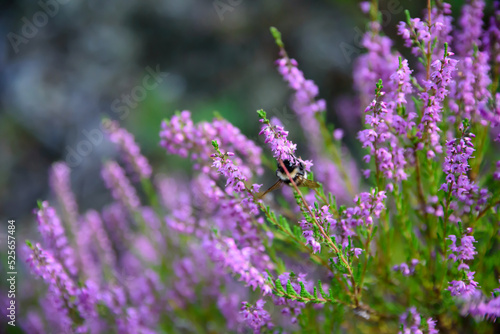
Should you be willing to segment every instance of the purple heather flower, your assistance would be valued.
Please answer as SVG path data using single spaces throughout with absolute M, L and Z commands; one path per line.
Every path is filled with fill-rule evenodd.
M 263 308 L 265 301 L 261 299 L 259 299 L 254 306 L 251 305 L 246 302 L 242 302 L 242 306 L 240 311 L 249 327 L 252 329 L 255 334 L 261 333 L 262 328 L 272 329 L 273 325 L 270 314 Z
M 78 214 L 78 208 L 74 194 L 71 189 L 70 174 L 70 169 L 65 162 L 55 162 L 51 168 L 49 178 L 50 186 L 56 195 L 65 215 L 72 234 L 76 233 L 75 232 Z
M 71 317 L 75 314 L 84 319 L 90 319 L 96 317 L 94 292 L 93 285 L 89 285 L 77 286 L 75 282 L 70 278 L 61 264 L 48 252 L 41 248 L 39 244 L 30 246 L 31 250 L 27 259 L 30 268 L 35 275 L 43 279 L 48 286 L 51 300 L 54 305 L 61 316 L 61 321 L 66 317 Z M 85 332 L 85 325 L 79 325 L 76 332 Z M 65 318 L 71 323 L 73 319 Z
M 490 17 L 489 26 L 485 32 L 483 36 L 483 43 L 485 52 L 488 52 L 489 55 L 493 64 L 500 64 L 500 6 L 497 1 L 494 5 L 494 14 Z
M 421 327 L 421 322 L 422 320 L 420 315 L 417 311 L 415 307 L 410 307 L 407 312 L 401 315 L 400 319 L 403 329 L 399 334 L 423 334 L 425 329 Z M 436 325 L 436 321 L 429 317 L 426 321 L 428 329 L 429 330 L 425 333 L 434 334 L 438 333 L 438 331 L 435 327 Z
M 306 244 L 311 245 L 312 249 L 313 249 L 313 253 L 320 252 L 321 248 L 320 244 L 316 239 L 314 235 L 314 231 L 313 224 L 308 222 L 304 219 L 302 219 L 299 223 L 300 226 L 302 230 L 302 234 L 306 239 Z
M 102 264 L 113 270 L 116 265 L 116 256 L 114 251 L 110 240 L 105 229 L 102 221 L 100 216 L 98 212 L 94 210 L 89 210 L 85 215 L 85 220 L 88 225 L 87 227 L 91 230 L 95 242 L 92 242 L 95 248 L 97 245 L 97 250 L 100 255 L 99 258 Z
M 485 318 L 494 321 L 500 317 L 500 295 L 496 295 L 492 293 L 491 299 L 486 299 L 480 291 L 475 291 L 477 292 L 466 297 L 462 299 L 465 303 L 462 313 L 469 314 L 473 316 L 477 319 L 481 319 Z M 493 290 L 498 292 L 499 289 Z
M 316 100 L 319 93 L 319 90 L 315 83 L 311 80 L 306 80 L 302 71 L 298 69 L 298 65 L 296 59 L 289 59 L 285 54 L 285 56 L 277 60 L 278 70 L 284 79 L 295 92 L 292 105 L 297 114 L 314 119 L 314 114 L 326 110 L 326 103 L 324 99 Z
M 197 124 L 193 123 L 190 111 L 184 111 L 179 114 L 174 115 L 169 121 L 163 121 L 160 136 L 161 140 L 160 145 L 166 149 L 167 153 L 174 154 L 184 157 L 189 157 L 198 163 L 194 167 L 205 171 L 209 171 L 210 155 L 213 153 L 212 140 L 216 140 L 220 145 L 229 151 L 237 153 L 235 157 L 235 162 L 240 168 L 242 173 L 248 178 L 255 174 L 260 175 L 263 171 L 260 158 L 262 151 L 254 142 L 243 135 L 239 129 L 225 120 L 216 119 L 211 122 L 201 122 Z
M 138 197 L 135 189 L 130 182 L 130 180 L 126 177 L 125 172 L 115 161 L 110 161 L 105 163 L 102 170 L 101 174 L 107 188 L 111 190 L 111 193 L 114 199 L 118 201 L 122 204 L 129 210 L 132 212 L 137 211 L 140 205 L 140 201 Z
M 464 281 L 460 281 L 454 280 L 449 283 L 451 285 L 446 289 L 450 291 L 452 296 L 457 296 L 466 297 L 470 295 L 475 291 L 479 284 L 473 280 L 475 272 L 466 271 L 466 277 Z
M 466 235 L 461 238 L 461 243 L 459 247 L 456 244 L 457 239 L 455 235 L 449 235 L 448 239 L 452 241 L 450 248 L 451 254 L 449 255 L 449 259 L 453 259 L 456 263 L 457 259 L 461 262 L 458 268 L 460 270 L 464 269 L 468 270 L 469 266 L 463 262 L 465 260 L 470 260 L 474 259 L 474 255 L 477 254 L 474 244 L 476 241 L 472 235 Z
M 496 180 L 500 180 L 500 159 L 498 162 L 497 160 L 496 166 L 496 170 L 493 175 L 493 178 Z
M 338 141 L 342 140 L 342 139 L 344 136 L 344 131 L 341 129 L 335 129 L 333 132 L 333 136 L 334 140 Z
M 275 305 L 280 306 L 284 306 L 280 313 L 291 317 L 291 323 L 294 324 L 298 321 L 297 317 L 302 313 L 302 311 L 305 307 L 305 303 L 294 300 L 291 300 L 284 297 L 278 297 L 273 295 L 273 301 Z M 312 282 L 306 280 L 306 274 L 301 273 L 297 275 L 292 276 L 290 272 L 285 272 L 277 277 L 284 288 L 287 286 L 288 281 L 290 281 L 292 287 L 297 294 L 300 294 L 301 290 L 301 282 L 303 283 L 305 288 L 311 293 L 313 288 Z
M 342 244 L 345 248 L 348 244 L 348 237 L 351 236 L 356 235 L 356 230 L 358 226 L 365 225 L 370 225 L 374 223 L 374 217 L 379 218 L 382 211 L 385 209 L 384 200 L 386 198 L 385 191 L 380 191 L 377 193 L 373 190 L 369 193 L 365 192 L 358 195 L 354 198 L 355 206 L 347 208 L 340 213 L 340 218 L 331 220 L 331 228 L 335 237 L 337 242 Z
M 134 136 L 126 130 L 122 128 L 120 128 L 118 122 L 115 121 L 105 120 L 106 128 L 110 141 L 117 145 L 122 153 L 124 160 L 127 164 L 128 168 L 139 178 L 150 178 L 152 173 L 152 169 L 146 158 L 142 155 L 139 147 L 135 141 Z
M 412 260 L 409 267 L 408 264 L 404 263 L 402 263 L 399 265 L 395 265 L 392 269 L 395 271 L 400 271 L 403 275 L 407 277 L 414 274 L 416 266 L 419 262 L 420 261 L 416 259 L 412 259 Z
M 436 153 L 442 153 L 442 147 L 439 141 L 439 134 L 440 130 L 438 124 L 441 120 L 441 114 L 443 110 L 443 102 L 448 92 L 448 88 L 452 80 L 452 75 L 456 68 L 457 60 L 448 57 L 454 54 L 448 52 L 443 59 L 434 61 L 431 65 L 432 71 L 429 80 L 425 80 L 423 84 L 424 91 L 419 94 L 423 106 L 423 115 L 420 123 L 418 127 L 417 137 L 424 139 L 423 133 L 427 136 L 428 145 L 428 149 Z
M 69 244 L 64 228 L 56 211 L 53 207 L 49 206 L 48 202 L 44 201 L 41 205 L 40 209 L 36 210 L 35 212 L 38 223 L 38 228 L 48 249 L 52 251 L 57 259 L 63 263 L 66 269 L 74 277 L 77 273 L 76 256 L 74 251 Z
M 488 196 L 487 192 L 480 190 L 476 184 L 469 179 L 468 172 L 470 168 L 468 160 L 473 158 L 474 147 L 471 138 L 476 137 L 472 134 L 467 135 L 463 134 L 461 138 L 458 138 L 447 141 L 447 155 L 443 164 L 443 170 L 446 175 L 446 182 L 441 185 L 440 189 L 446 192 L 451 191 L 451 194 L 464 204 L 464 212 L 470 212 L 471 208 L 478 210 L 479 206 L 473 207 L 476 202 L 477 205 L 484 204 L 483 201 L 478 201 L 475 199 L 478 194 L 483 198 Z
M 457 54 L 464 57 L 467 56 L 471 56 L 474 51 L 474 46 L 481 47 L 481 42 L 480 38 L 483 32 L 482 29 L 485 4 L 484 0 L 469 0 L 462 8 L 461 16 L 458 21 L 458 26 L 462 28 L 457 30 L 455 37 L 455 47 Z
M 359 254 L 360 256 L 361 254 L 364 250 L 360 248 L 352 248 L 351 251 L 354 257 L 359 258 Z
M 362 55 L 357 58 L 354 64 L 354 86 L 360 95 L 362 105 L 367 105 L 372 98 L 374 86 L 380 78 L 385 84 L 389 83 L 391 75 L 397 71 L 399 64 L 398 58 L 399 54 L 391 49 L 393 44 L 390 38 L 381 34 L 382 26 L 377 22 L 370 22 L 369 26 L 370 28 L 364 35 L 361 41 L 362 46 L 367 49 L 367 53 Z M 386 87 L 391 92 L 393 88 Z
M 252 256 L 257 250 L 251 247 L 246 247 L 239 249 L 236 244 L 234 239 L 227 237 L 221 237 L 223 238 L 210 240 L 208 239 L 204 241 L 204 248 L 212 260 L 214 262 L 224 268 L 230 269 L 233 274 L 239 275 L 239 280 L 244 282 L 255 290 L 259 286 L 261 289 L 264 296 L 272 291 L 266 280 L 268 273 L 260 271 L 255 267 L 252 264 L 251 260 Z

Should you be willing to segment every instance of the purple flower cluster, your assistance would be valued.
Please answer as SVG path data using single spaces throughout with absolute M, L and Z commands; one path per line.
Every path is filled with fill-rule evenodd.
M 209 240 L 208 239 L 204 241 L 204 248 L 214 263 L 218 264 L 222 268 L 228 268 L 234 274 L 239 276 L 239 280 L 244 282 L 254 290 L 258 287 L 261 288 L 262 294 L 265 295 L 271 292 L 271 288 L 266 280 L 267 278 L 267 273 L 259 270 L 253 266 L 251 260 L 253 254 L 258 251 L 251 247 L 245 247 L 239 250 L 233 238 L 223 237 L 222 238 Z
M 259 131 L 259 135 L 265 135 L 265 143 L 269 145 L 274 156 L 277 160 L 281 160 L 283 161 L 287 160 L 295 164 L 299 162 L 299 159 L 295 157 L 295 152 L 298 146 L 287 139 L 289 132 L 284 130 L 283 126 L 277 125 L 272 125 L 267 119 L 263 118 L 259 122 L 264 123 L 260 132 Z M 312 163 L 305 164 L 306 170 L 310 170 L 310 166 L 312 166 Z
M 140 178 L 146 179 L 151 177 L 152 171 L 151 167 L 146 158 L 142 155 L 139 147 L 135 141 L 134 136 L 126 130 L 122 128 L 120 128 L 118 122 L 115 121 L 105 120 L 106 124 L 105 128 L 111 142 L 112 142 L 118 146 L 123 155 L 124 160 L 127 164 L 130 171 Z
M 160 132 L 160 136 L 161 140 L 160 145 L 165 148 L 168 153 L 178 155 L 185 158 L 189 156 L 192 160 L 197 161 L 195 168 L 201 169 L 205 172 L 209 172 L 210 158 L 213 149 L 211 144 L 212 140 L 216 140 L 221 146 L 232 152 L 236 153 L 235 159 L 235 164 L 239 166 L 242 173 L 249 178 L 254 174 L 260 175 L 263 171 L 261 164 L 261 157 L 262 149 L 256 145 L 253 141 L 244 136 L 239 129 L 228 122 L 224 120 L 215 119 L 211 122 L 201 122 L 197 124 L 193 123 L 190 111 L 184 111 L 173 116 L 169 121 L 165 120 L 162 123 L 162 128 Z
M 449 283 L 450 284 L 447 290 L 449 290 L 452 296 L 458 296 L 465 297 L 469 296 L 474 293 L 477 287 L 478 287 L 478 283 L 473 280 L 475 272 L 466 271 L 462 280 L 454 280 Z
M 456 52 L 461 56 L 470 56 L 474 51 L 475 46 L 479 47 L 481 44 L 480 38 L 483 32 L 482 28 L 485 3 L 483 0 L 469 0 L 462 8 L 461 16 L 458 21 L 458 26 L 462 28 L 458 30 L 455 36 Z
M 493 292 L 491 298 L 487 299 L 484 297 L 480 291 L 476 291 L 476 293 L 472 294 L 468 297 L 464 298 L 465 304 L 463 313 L 472 315 L 479 320 L 485 318 L 494 321 L 500 317 L 500 294 L 498 293 L 500 289 L 494 289 L 497 290 Z
M 384 84 L 389 83 L 391 76 L 398 70 L 399 62 L 398 60 L 399 54 L 391 49 L 393 44 L 392 40 L 386 36 L 382 36 L 382 28 L 379 22 L 370 22 L 368 31 L 362 36 L 361 45 L 367 49 L 367 53 L 362 55 L 357 58 L 354 64 L 354 88 L 359 92 L 362 105 L 367 105 L 371 99 L 373 94 L 373 87 L 380 78 Z M 388 91 L 394 90 L 387 87 Z
M 445 160 L 443 164 L 443 170 L 446 175 L 446 182 L 441 185 L 440 190 L 447 192 L 451 191 L 451 195 L 455 196 L 459 201 L 464 203 L 469 208 L 474 204 L 474 200 L 473 196 L 478 193 L 479 189 L 477 185 L 469 179 L 468 172 L 470 168 L 468 160 L 472 158 L 475 150 L 471 139 L 475 137 L 475 135 L 471 133 L 467 135 L 464 134 L 461 138 L 457 138 L 447 141 L 446 146 L 447 148 Z
M 382 211 L 385 209 L 384 200 L 387 197 L 385 191 L 378 191 L 372 190 L 370 193 L 364 192 L 358 195 L 354 199 L 354 201 L 357 205 L 348 208 L 340 212 L 340 217 L 337 219 L 333 219 L 331 226 L 332 227 L 336 241 L 341 243 L 343 248 L 347 247 L 349 242 L 348 237 L 356 235 L 355 229 L 359 226 L 368 226 L 374 224 L 374 217 L 379 218 Z
M 318 242 L 319 236 L 315 234 L 314 224 L 306 219 L 302 219 L 299 223 L 302 230 L 302 234 L 306 239 L 306 244 L 311 245 L 313 253 L 320 252 L 321 248 L 320 242 Z M 335 223 L 329 207 L 326 205 L 318 209 L 311 207 L 310 208 L 311 211 L 320 225 L 326 230 L 329 226 Z
M 407 277 L 412 275 L 416 272 L 415 271 L 416 266 L 421 262 L 417 259 L 412 259 L 409 267 L 407 263 L 402 263 L 398 265 L 393 266 L 392 270 L 393 269 L 395 271 L 400 271 L 403 275 Z
M 38 228 L 47 246 L 53 253 L 56 258 L 63 263 L 66 269 L 73 276 L 77 274 L 77 261 L 75 253 L 71 247 L 67 238 L 64 228 L 56 211 L 53 207 L 49 206 L 48 202 L 44 201 L 41 204 L 39 209 L 35 212 L 38 223 Z
M 362 144 L 362 148 L 369 148 L 370 154 L 364 156 L 363 160 L 368 163 L 373 155 L 375 160 L 376 174 L 377 180 L 382 175 L 389 180 L 393 180 L 397 182 L 407 179 L 407 175 L 404 169 L 406 164 L 405 153 L 405 149 L 401 147 L 395 134 L 390 131 L 394 131 L 398 133 L 405 133 L 411 129 L 414 124 L 411 120 L 415 117 L 415 113 L 411 113 L 405 118 L 395 113 L 397 107 L 406 104 L 405 95 L 412 90 L 409 84 L 409 78 L 410 72 L 406 62 L 403 62 L 401 67 L 390 79 L 396 83 L 397 89 L 391 94 L 394 98 L 391 103 L 386 103 L 383 99 L 385 94 L 382 90 L 381 84 L 377 85 L 376 97 L 365 110 L 365 122 L 370 128 L 362 130 L 358 133 L 358 138 Z M 387 183 L 387 190 L 392 191 L 394 187 L 392 183 Z M 364 171 L 365 177 L 369 176 L 371 171 L 369 169 Z
M 398 334 L 423 334 L 425 329 L 425 333 L 432 334 L 436 334 L 440 332 L 436 328 L 436 321 L 429 317 L 427 320 L 421 321 L 423 320 L 420 315 L 417 311 L 415 307 L 411 307 L 407 312 L 401 315 L 400 319 L 403 329 Z
M 49 178 L 50 185 L 55 193 L 67 219 L 70 230 L 71 233 L 75 233 L 76 225 L 78 214 L 78 208 L 74 194 L 71 190 L 70 173 L 70 169 L 66 163 L 62 162 L 55 162 L 51 168 Z
M 253 331 L 255 334 L 259 334 L 263 328 L 268 329 L 272 329 L 273 325 L 272 320 L 270 314 L 263 308 L 266 301 L 259 299 L 254 306 L 251 305 L 246 302 L 242 302 L 242 306 L 240 312 L 243 316 L 248 325 Z
M 315 83 L 311 80 L 306 80 L 302 71 L 297 67 L 299 63 L 294 59 L 290 59 L 285 55 L 276 61 L 279 73 L 283 76 L 284 80 L 289 84 L 289 87 L 295 91 L 294 98 L 292 104 L 297 114 L 305 116 L 309 118 L 314 118 L 314 114 L 326 110 L 326 102 L 322 99 L 316 101 L 316 99 L 319 94 L 319 90 Z
M 425 80 L 423 84 L 424 91 L 419 94 L 423 107 L 423 113 L 418 129 L 417 136 L 424 142 L 428 142 L 429 146 L 427 153 L 428 158 L 433 158 L 436 153 L 442 153 L 442 147 L 440 143 L 440 138 L 439 134 L 440 130 L 438 125 L 441 121 L 441 116 L 443 109 L 443 102 L 448 93 L 448 88 L 452 80 L 452 75 L 456 68 L 457 60 L 449 57 L 454 54 L 447 52 L 442 59 L 434 61 L 431 65 L 432 70 L 429 80 Z
M 496 180 L 500 180 L 500 160 L 498 161 L 497 161 L 496 165 L 496 169 L 494 173 L 493 174 L 494 179 Z
M 298 319 L 297 318 L 302 312 L 305 307 L 305 303 L 294 300 L 290 300 L 282 297 L 273 296 L 273 301 L 275 305 L 279 306 L 283 306 L 281 313 L 292 318 L 290 320 L 292 324 L 297 323 Z M 298 295 L 301 291 L 301 287 L 300 283 L 303 283 L 305 288 L 309 291 L 312 290 L 312 283 L 305 278 L 307 274 L 301 273 L 297 275 L 292 275 L 290 272 L 286 272 L 278 276 L 278 278 L 283 287 L 287 286 L 287 282 L 290 281 L 292 287 Z
M 89 319 L 95 317 L 95 297 L 91 291 L 90 292 L 87 286 L 78 287 L 75 283 L 68 275 L 62 265 L 48 252 L 43 249 L 40 244 L 30 245 L 29 255 L 27 261 L 33 273 L 44 280 L 49 287 L 50 299 L 58 313 L 60 317 L 59 322 L 64 329 L 69 332 L 71 328 L 77 333 L 84 333 L 88 330 L 86 326 L 82 325 L 83 319 Z
M 459 270 L 464 269 L 468 270 L 469 266 L 462 261 L 466 260 L 470 260 L 474 259 L 474 255 L 477 254 L 474 244 L 476 241 L 472 235 L 466 235 L 461 238 L 461 243 L 458 247 L 456 244 L 457 239 L 455 235 L 449 235 L 448 239 L 452 241 L 452 243 L 449 248 L 452 253 L 449 255 L 449 259 L 453 259 L 455 262 L 460 259 L 461 263 L 458 268 Z
M 140 201 L 138 197 L 135 189 L 130 182 L 130 181 L 126 176 L 125 171 L 114 161 L 108 161 L 103 167 L 101 174 L 107 188 L 110 189 L 112 195 L 114 199 L 118 201 L 128 209 L 132 212 L 136 211 L 140 206 Z

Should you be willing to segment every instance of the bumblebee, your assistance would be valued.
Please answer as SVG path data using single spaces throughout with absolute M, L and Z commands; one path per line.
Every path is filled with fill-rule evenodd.
M 304 166 L 301 162 L 293 163 L 289 160 L 283 160 L 283 164 L 290 175 L 290 176 L 293 181 L 298 187 L 317 188 L 320 186 L 317 182 L 313 181 L 307 179 L 307 173 L 305 170 Z M 291 186 L 291 181 L 286 172 L 278 161 L 277 166 L 276 175 L 279 179 L 271 187 L 259 196 L 259 198 L 262 198 L 268 193 L 281 188 L 285 184 Z

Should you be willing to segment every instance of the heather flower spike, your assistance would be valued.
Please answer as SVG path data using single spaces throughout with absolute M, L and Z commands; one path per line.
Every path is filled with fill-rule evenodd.
M 121 154 L 119 162 L 105 160 L 100 171 L 107 193 L 95 208 L 87 208 L 90 202 L 78 203 L 70 185 L 70 167 L 61 161 L 51 165 L 49 181 L 55 201 L 40 201 L 35 216 L 40 242 L 28 242 L 24 249 L 15 246 L 16 222 L 9 221 L 6 232 L 9 259 L 17 249 L 33 276 L 16 276 L 16 326 L 26 333 L 156 333 L 160 332 L 275 333 L 334 332 L 433 334 L 440 332 L 494 333 L 500 313 L 499 263 L 500 161 L 500 90 L 500 7 L 481 0 L 467 0 L 461 9 L 442 1 L 428 1 L 423 14 L 398 24 L 385 22 L 377 1 L 363 1 L 359 7 L 368 19 L 366 32 L 358 34 L 361 48 L 341 45 L 349 63 L 353 61 L 353 92 L 339 103 L 320 98 L 325 86 L 313 82 L 286 51 L 280 31 L 270 28 L 279 50 L 275 67 L 291 94 L 279 118 L 258 109 L 260 129 L 238 128 L 218 113 L 210 120 L 195 121 L 194 112 L 178 111 L 159 125 L 159 142 L 165 160 L 150 164 L 132 135 L 113 121 L 104 120 L 104 129 Z M 263 171 L 276 168 L 276 182 L 265 192 L 257 181 L 272 175 Z M 285 185 L 289 186 L 272 198 L 261 197 Z M 264 149 L 251 139 L 258 133 L 264 138 Z M 9 318 L 8 298 L 0 299 L 4 313 Z M 314 181 L 311 174 L 312 161 L 300 158 L 299 149 L 314 162 Z M 393 40 L 383 32 L 397 29 L 399 35 Z M 296 143 L 290 140 L 292 134 L 305 140 Z M 411 52 L 419 62 L 404 57 Z

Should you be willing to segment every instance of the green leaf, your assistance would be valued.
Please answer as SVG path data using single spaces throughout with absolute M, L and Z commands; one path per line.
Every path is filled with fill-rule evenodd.
M 266 116 L 266 112 L 262 109 L 258 110 L 257 111 L 257 112 L 259 116 L 260 117 L 265 120 L 267 119 Z
M 270 31 L 274 38 L 277 45 L 281 48 L 285 47 L 284 46 L 284 43 L 283 43 L 281 34 L 279 30 L 276 27 L 272 26 L 270 27 Z
M 286 292 L 288 296 L 299 297 L 299 296 L 295 290 L 294 290 L 290 280 L 288 280 L 287 283 L 286 288 Z
M 275 286 L 277 291 L 283 294 L 285 294 L 285 291 L 282 285 L 280 280 L 278 278 L 275 282 Z
M 219 150 L 219 145 L 217 141 L 216 140 L 212 140 L 212 146 L 217 150 Z
M 34 248 L 30 240 L 26 239 L 25 242 L 27 246 L 31 249 L 33 249 Z
M 313 297 L 306 289 L 303 282 L 299 282 L 299 283 L 301 287 L 300 296 L 303 298 L 311 298 Z
M 321 296 L 325 299 L 328 299 L 328 296 L 324 291 L 322 287 L 322 283 L 319 279 L 318 281 L 318 285 Z

